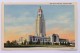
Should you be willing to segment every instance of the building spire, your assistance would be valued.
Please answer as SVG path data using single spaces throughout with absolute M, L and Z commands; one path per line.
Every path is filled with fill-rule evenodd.
M 40 5 L 38 12 L 40 14 L 42 14 L 42 10 Z
M 41 10 L 41 5 L 40 8 Z
M 40 37 L 45 37 L 45 22 L 43 14 L 41 7 L 42 6 L 39 6 L 37 18 L 36 23 L 36 34 Z

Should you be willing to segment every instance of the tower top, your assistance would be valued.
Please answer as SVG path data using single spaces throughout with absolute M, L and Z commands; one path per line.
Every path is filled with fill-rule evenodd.
M 40 8 L 41 10 L 41 5 Z
M 38 13 L 42 13 L 42 10 L 40 5 L 38 12 Z

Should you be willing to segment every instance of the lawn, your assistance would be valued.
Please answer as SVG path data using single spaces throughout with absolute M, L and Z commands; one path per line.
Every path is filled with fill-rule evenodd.
M 27 48 L 31 47 L 29 48 L 34 47 L 47 47 L 52 48 L 56 48 L 69 47 L 75 47 L 73 46 L 61 45 L 37 45 L 33 44 L 35 45 L 24 45 L 12 46 L 3 46 L 6 48 Z

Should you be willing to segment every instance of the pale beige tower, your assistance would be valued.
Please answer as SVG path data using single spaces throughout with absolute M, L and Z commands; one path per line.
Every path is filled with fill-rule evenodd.
M 45 22 L 43 12 L 41 8 L 41 5 L 40 8 L 39 7 L 37 16 L 36 23 L 36 32 L 37 36 L 41 37 L 45 37 L 46 36 L 45 31 Z

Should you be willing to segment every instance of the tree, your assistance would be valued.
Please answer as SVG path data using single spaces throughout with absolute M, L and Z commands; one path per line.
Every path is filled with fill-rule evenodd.
M 3 45 L 6 46 L 11 46 L 11 44 L 9 40 Z
M 18 45 L 17 41 L 15 39 L 13 42 L 12 40 L 12 44 L 16 46 Z
M 20 44 L 23 45 L 23 42 Z
M 9 39 L 7 42 L 8 46 L 10 43 Z
M 25 39 L 23 44 L 26 45 L 27 41 L 26 39 Z
M 16 40 L 15 40 L 11 42 L 8 40 L 4 45 L 4 46 L 9 47 L 18 46 L 18 44 Z
M 31 41 L 30 39 L 29 44 L 33 44 L 32 39 Z

